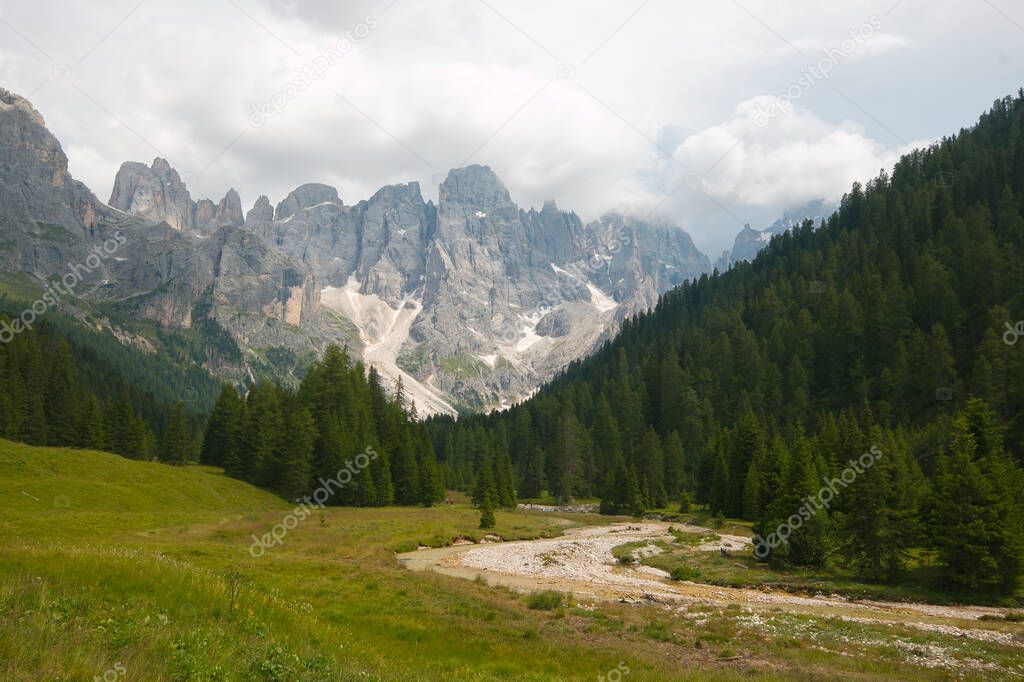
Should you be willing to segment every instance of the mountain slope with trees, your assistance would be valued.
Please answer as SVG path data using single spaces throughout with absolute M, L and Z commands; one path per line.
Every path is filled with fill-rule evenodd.
M 175 463 L 195 460 L 208 408 L 219 382 L 199 367 L 188 369 L 170 357 L 125 346 L 111 336 L 94 331 L 54 310 L 32 329 L 11 335 L 7 343 L 0 343 L 0 373 L 5 389 L 0 395 L 0 437 L 35 445 L 66 446 L 108 451 L 134 459 L 157 459 Z M 15 311 L 19 303 L 0 297 L 0 311 Z M 0 313 L 0 325 L 7 325 L 12 318 Z
M 852 187 L 836 212 L 816 228 L 810 222 L 774 239 L 755 261 L 678 287 L 663 296 L 654 310 L 628 321 L 619 335 L 593 356 L 570 367 L 529 401 L 498 414 L 431 421 L 432 435 L 448 485 L 470 490 L 490 463 L 509 458 L 520 497 L 533 497 L 546 490 L 559 500 L 599 495 L 606 513 L 635 513 L 692 498 L 718 513 L 755 520 L 755 530 L 766 538 L 795 514 L 801 527 L 764 556 L 812 566 L 836 555 L 862 575 L 879 580 L 896 580 L 917 548 L 933 552 L 947 582 L 965 587 L 1013 585 L 1020 574 L 1024 445 L 1024 343 L 1014 343 L 1013 327 L 1024 317 L 1024 93 L 997 101 L 975 126 L 902 158 L 891 173 Z M 806 502 L 853 464 L 855 480 L 838 489 L 826 508 Z M 877 451 L 866 468 L 859 457 Z

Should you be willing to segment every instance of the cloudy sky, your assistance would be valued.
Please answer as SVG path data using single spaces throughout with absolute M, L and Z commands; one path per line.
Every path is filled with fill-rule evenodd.
M 854 179 L 866 179 L 892 164 L 901 152 L 967 126 L 995 99 L 1024 86 L 1024 8 L 1009 0 L 841 0 L 829 3 L 788 0 L 691 1 L 669 0 L 275 0 L 107 0 L 100 2 L 0 0 L 0 85 L 31 99 L 69 155 L 72 173 L 106 200 L 121 161 L 166 157 L 186 179 L 194 197 L 220 198 L 230 186 L 239 190 L 246 210 L 261 193 L 276 202 L 299 183 L 317 181 L 336 185 L 347 204 L 367 197 L 384 184 L 419 180 L 428 200 L 448 169 L 476 162 L 494 167 L 522 207 L 550 198 L 588 220 L 614 209 L 671 222 L 688 230 L 702 249 L 714 255 L 728 246 L 744 222 L 763 228 L 787 208 L 817 198 L 837 200 Z

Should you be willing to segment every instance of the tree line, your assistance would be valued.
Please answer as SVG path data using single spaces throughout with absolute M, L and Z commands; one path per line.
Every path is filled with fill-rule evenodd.
M 301 498 L 334 477 L 355 457 L 369 448 L 378 454 L 332 494 L 327 504 L 366 506 L 430 504 L 444 499 L 444 488 L 426 426 L 416 419 L 415 408 L 407 400 L 400 380 L 392 393 L 387 392 L 377 371 L 351 360 L 345 350 L 333 345 L 326 349 L 323 359 L 311 366 L 296 391 L 270 382 L 251 387 L 243 398 L 230 384 L 224 387 L 210 415 L 200 451 L 200 463 L 224 467 L 226 474 L 277 492 L 288 499 Z
M 45 320 L 31 331 L 16 335 L 7 343 L 0 344 L 0 373 L 5 389 L 0 395 L 0 437 L 36 445 L 75 447 L 110 451 L 134 459 L 159 459 L 171 462 L 180 462 L 195 458 L 205 416 L 187 412 L 182 401 L 168 402 L 156 397 L 146 387 L 126 378 L 114 358 L 133 361 L 133 370 L 142 372 L 155 364 L 130 353 L 109 355 L 104 346 L 81 342 L 81 337 L 67 336 L 62 328 Z M 154 370 L 154 380 L 160 377 Z

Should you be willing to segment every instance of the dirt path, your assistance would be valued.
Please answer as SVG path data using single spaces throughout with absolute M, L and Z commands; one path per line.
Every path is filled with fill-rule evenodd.
M 472 579 L 481 576 L 489 582 L 525 591 L 550 589 L 573 593 L 578 598 L 664 604 L 666 608 L 681 610 L 688 604 L 738 605 L 755 610 L 781 609 L 788 612 L 837 617 L 855 622 L 903 625 L 974 639 L 1014 644 L 1015 634 L 990 623 L 977 621 L 983 615 L 1004 613 L 1003 609 L 968 606 L 947 606 L 867 600 L 853 600 L 832 596 L 798 596 L 780 591 L 723 587 L 680 581 L 671 581 L 663 571 L 645 566 L 623 566 L 612 556 L 611 549 L 626 542 L 671 540 L 667 523 L 645 522 L 573 529 L 563 537 L 528 541 L 427 549 L 400 555 L 400 562 L 411 570 L 431 570 L 453 576 Z M 749 546 L 749 540 L 738 536 L 720 535 L 720 540 L 698 544 L 694 551 L 742 550 Z M 676 524 L 675 529 L 702 532 L 707 529 Z

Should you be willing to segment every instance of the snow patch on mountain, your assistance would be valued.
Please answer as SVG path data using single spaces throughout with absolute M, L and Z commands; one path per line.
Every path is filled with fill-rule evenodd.
M 403 345 L 408 339 L 411 325 L 422 310 L 422 302 L 412 296 L 406 296 L 397 308 L 393 308 L 386 302 L 374 294 L 364 294 L 360 292 L 360 282 L 354 277 L 350 277 L 344 287 L 325 287 L 321 292 L 321 303 L 347 317 L 357 327 L 361 339 L 365 345 L 362 359 L 368 365 L 375 366 L 388 385 L 393 385 L 400 377 L 407 394 L 421 414 L 456 414 L 455 408 L 442 398 L 436 390 L 418 381 L 397 365 L 397 358 Z

